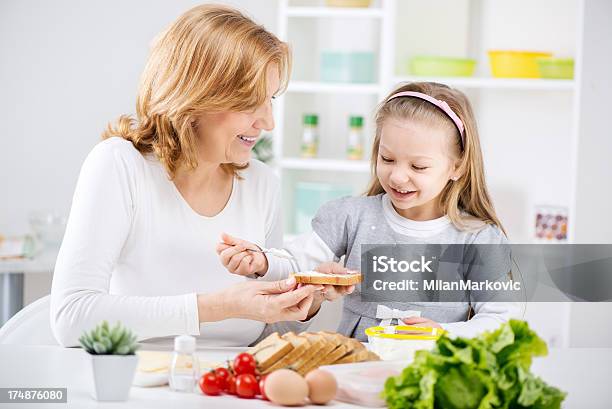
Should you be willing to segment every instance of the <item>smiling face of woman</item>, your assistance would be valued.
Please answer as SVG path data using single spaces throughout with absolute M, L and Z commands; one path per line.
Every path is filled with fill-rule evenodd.
M 453 156 L 451 143 L 452 137 L 446 129 L 441 129 L 416 122 L 389 118 L 382 126 L 376 169 L 377 176 L 381 185 L 388 195 L 393 205 L 400 215 L 413 220 L 430 220 L 443 215 L 438 203 L 438 196 L 451 178 L 455 176 L 455 160 Z
M 270 64 L 266 72 L 267 98 L 265 102 L 253 110 L 246 112 L 219 112 L 200 115 L 196 121 L 200 158 L 203 162 L 220 163 L 231 163 L 242 164 L 249 161 L 252 149 L 261 135 L 262 131 L 271 131 L 274 127 L 272 102 L 280 85 L 280 79 L 278 69 L 275 64 Z

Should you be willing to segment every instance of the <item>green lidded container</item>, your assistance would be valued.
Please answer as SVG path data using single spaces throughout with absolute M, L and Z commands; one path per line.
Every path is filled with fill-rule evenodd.
M 321 53 L 320 72 L 321 81 L 326 82 L 359 83 L 374 83 L 376 80 L 376 61 L 375 54 L 371 52 L 348 52 L 324 51 Z
M 542 78 L 551 79 L 573 79 L 574 75 L 574 59 L 570 58 L 563 58 L 541 57 L 536 59 L 539 71 Z
M 426 56 L 416 56 L 410 59 L 409 68 L 410 73 L 414 75 L 425 76 L 458 77 L 469 77 L 474 75 L 476 64 L 476 60 L 472 59 L 448 57 Z

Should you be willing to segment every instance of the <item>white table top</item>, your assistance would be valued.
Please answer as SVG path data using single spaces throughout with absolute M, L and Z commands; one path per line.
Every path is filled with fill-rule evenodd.
M 95 408 L 100 407 L 153 409 L 157 408 L 178 407 L 182 409 L 211 407 L 220 408 L 265 408 L 278 407 L 268 402 L 257 399 L 242 399 L 232 396 L 207 397 L 199 393 L 185 394 L 172 392 L 167 387 L 149 388 L 132 387 L 129 401 L 118 403 L 96 402 L 90 395 L 92 388 L 92 371 L 87 354 L 79 349 L 64 349 L 60 347 L 0 345 L 0 387 L 68 387 L 68 404 L 38 404 L 45 408 Z M 548 383 L 568 392 L 563 408 L 608 408 L 612 399 L 612 349 L 552 349 L 547 358 L 536 358 L 532 366 L 533 372 L 540 376 Z M 199 349 L 198 354 L 206 360 L 216 361 L 234 357 L 237 352 L 236 348 Z M 337 409 L 358 407 L 335 401 L 327 406 Z M 2 405 L 6 407 L 24 408 L 23 404 Z M 28 407 L 35 407 L 30 403 Z

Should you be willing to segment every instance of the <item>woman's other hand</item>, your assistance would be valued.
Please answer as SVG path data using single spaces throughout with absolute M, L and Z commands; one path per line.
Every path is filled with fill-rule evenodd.
M 249 251 L 246 249 L 261 250 L 258 246 L 250 242 L 232 236 L 225 233 L 223 233 L 221 237 L 222 242 L 217 245 L 216 250 L 221 262 L 226 269 L 231 273 L 244 276 L 248 276 L 254 274 L 261 276 L 265 275 L 268 269 L 268 262 L 266 257 L 263 253 L 256 251 Z
M 260 281 L 247 281 L 233 285 L 216 294 L 198 294 L 198 306 L 200 322 L 211 321 L 216 321 L 229 318 L 235 318 L 250 319 L 270 323 L 281 321 L 293 321 L 306 319 L 313 303 L 314 293 L 322 290 L 324 286 L 314 285 L 308 285 L 297 288 L 295 278 L 291 277 L 284 280 L 270 282 Z

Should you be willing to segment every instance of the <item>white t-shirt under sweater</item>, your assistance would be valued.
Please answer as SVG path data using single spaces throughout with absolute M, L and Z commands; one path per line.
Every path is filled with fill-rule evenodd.
M 279 201 L 279 183 L 272 170 L 260 162 L 252 160 L 248 168 L 240 172 L 242 179 L 234 178 L 231 195 L 224 209 L 214 217 L 200 216 L 189 206 L 168 176 L 162 164 L 152 155 L 142 156 L 129 141 L 114 137 L 99 143 L 91 152 L 83 164 L 76 188 L 66 231 L 54 272 L 51 299 L 51 324 L 57 339 L 64 345 L 77 345 L 79 335 L 105 320 L 112 324 L 118 321 L 134 331 L 139 340 L 185 334 L 198 336 L 198 345 L 245 346 L 256 340 L 266 325 L 258 321 L 236 319 L 199 324 L 196 294 L 216 292 L 248 278 L 231 274 L 223 267 L 215 251 L 222 231 L 266 247 L 281 247 L 282 231 Z M 270 273 L 265 276 L 266 281 L 283 278 Z M 271 271 L 280 271 L 271 259 Z

